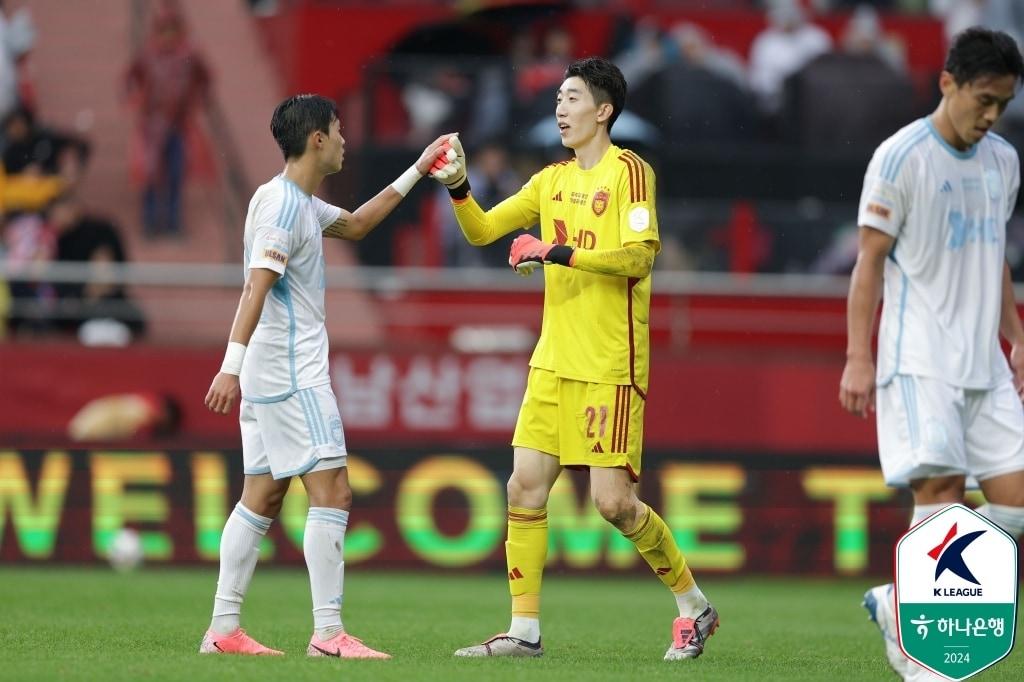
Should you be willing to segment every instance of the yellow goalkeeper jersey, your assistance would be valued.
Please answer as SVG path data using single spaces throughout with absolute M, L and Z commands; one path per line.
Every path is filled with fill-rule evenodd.
M 655 177 L 650 166 L 633 152 L 611 145 L 597 166 L 583 171 L 574 160 L 555 163 L 536 173 L 519 192 L 483 214 L 472 200 L 455 207 L 457 217 L 467 235 L 473 232 L 472 222 L 488 222 L 493 239 L 516 229 L 539 224 L 541 241 L 590 250 L 616 250 L 630 243 L 651 242 L 658 251 L 660 247 L 655 206 Z M 651 287 L 650 276 L 640 279 L 592 273 L 569 267 L 545 266 L 545 292 L 542 330 L 529 365 L 555 372 L 560 377 L 596 383 L 631 384 L 645 396 L 648 384 L 649 362 L 649 338 L 648 325 Z

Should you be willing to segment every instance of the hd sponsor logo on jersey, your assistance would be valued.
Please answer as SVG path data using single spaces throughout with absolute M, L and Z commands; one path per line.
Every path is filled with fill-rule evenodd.
M 911 529 L 898 541 L 896 548 L 896 596 L 898 604 L 898 634 L 901 647 L 910 658 L 931 671 L 950 680 L 963 680 L 998 662 L 1010 652 L 1014 637 L 1018 588 L 1017 545 L 1013 538 L 982 515 L 960 504 L 948 506 Z
M 595 216 L 601 216 L 606 210 L 609 204 L 610 190 L 605 187 L 600 187 L 594 194 L 591 206 Z

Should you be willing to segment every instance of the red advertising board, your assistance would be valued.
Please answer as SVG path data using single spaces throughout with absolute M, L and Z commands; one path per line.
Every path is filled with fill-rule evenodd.
M 848 416 L 840 409 L 837 399 L 841 362 L 776 354 L 755 354 L 748 351 L 728 353 L 657 354 L 653 357 L 645 427 L 645 444 L 650 449 L 784 454 L 812 458 L 843 454 L 874 462 L 874 424 Z M 349 443 L 357 446 L 419 445 L 498 447 L 508 444 L 525 386 L 528 356 L 381 350 L 331 353 L 331 373 Z M 222 358 L 219 350 L 143 346 L 124 349 L 88 349 L 73 345 L 0 344 L 0 363 L 5 389 L 0 395 L 0 444 L 42 447 L 64 444 L 69 419 L 91 399 L 117 393 L 144 391 L 171 394 L 181 404 L 185 420 L 177 440 L 157 442 L 162 448 L 172 444 L 233 447 L 238 443 L 237 419 L 215 415 L 204 408 L 203 399 Z

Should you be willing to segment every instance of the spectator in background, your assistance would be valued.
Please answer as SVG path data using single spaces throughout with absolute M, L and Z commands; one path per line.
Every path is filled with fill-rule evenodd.
M 748 86 L 746 68 L 740 56 L 731 50 L 717 46 L 709 33 L 701 27 L 687 22 L 680 22 L 673 26 L 669 33 L 673 46 L 682 62 L 694 68 L 701 69 L 730 82 L 740 89 L 746 90 Z
M 841 38 L 841 52 L 848 55 L 875 57 L 885 62 L 892 70 L 902 73 L 906 71 L 906 62 L 905 47 L 902 42 L 887 35 L 881 25 L 877 10 L 866 4 L 858 4 L 844 28 Z
M 2 125 L 3 137 L 3 166 L 8 173 L 50 176 L 60 176 L 70 186 L 74 186 L 82 175 L 88 158 L 89 146 L 84 140 L 40 126 L 36 123 L 34 114 L 28 109 L 19 106 L 7 116 Z
M 188 39 L 183 16 L 175 3 L 167 1 L 161 4 L 155 12 L 149 37 L 130 65 L 127 76 L 127 88 L 137 101 L 141 142 L 138 152 L 141 179 L 143 186 L 143 225 L 148 236 L 181 234 L 180 216 L 181 196 L 186 167 L 186 139 L 193 115 L 208 93 L 210 77 L 205 62 Z
M 438 131 L 442 128 L 448 129 L 465 127 L 466 121 L 452 121 L 453 117 L 468 109 L 473 92 L 473 82 L 453 64 L 432 64 L 424 69 L 419 69 L 402 89 L 402 100 L 409 118 L 410 128 L 407 142 L 412 145 L 418 146 L 437 136 Z
M 448 191 L 442 185 L 439 189 L 436 205 L 442 238 L 444 265 L 451 267 L 508 267 L 508 254 L 512 239 L 509 235 L 484 248 L 472 245 L 467 242 L 449 205 Z M 484 143 L 475 155 L 475 163 L 468 173 L 474 196 L 485 205 L 494 206 L 506 197 L 516 193 L 522 186 L 523 180 L 510 165 L 506 147 L 496 141 Z
M 708 32 L 694 24 L 682 22 L 673 26 L 669 32 L 673 60 L 663 72 L 660 79 L 661 127 L 668 139 L 689 144 L 718 143 L 738 143 L 750 139 L 756 126 L 751 96 L 747 86 L 744 65 L 737 55 L 716 45 Z M 650 96 L 649 92 L 638 91 L 635 101 L 641 106 L 649 106 L 646 101 Z M 655 112 L 645 111 L 648 117 L 657 120 Z
M 551 102 L 558 87 L 563 79 L 564 70 L 572 60 L 574 46 L 571 34 L 563 28 L 556 26 L 548 29 L 543 38 L 543 47 L 542 54 L 519 66 L 516 76 L 516 91 L 519 110 L 516 117 L 525 119 L 527 123 L 534 123 L 541 119 L 550 119 Z
M 786 80 L 784 87 L 784 111 L 782 117 L 786 122 L 786 137 L 808 148 L 831 148 L 837 153 L 846 152 L 856 154 L 881 142 L 886 131 L 905 125 L 917 114 L 912 96 L 913 85 L 903 68 L 898 48 L 894 49 L 887 42 L 874 9 L 862 5 L 852 15 L 843 32 L 840 50 L 818 56 Z
M 769 26 L 756 37 L 752 44 L 750 56 L 750 83 L 763 113 L 770 116 L 777 115 L 782 105 L 782 94 L 784 81 L 816 57 L 829 51 L 832 46 L 831 38 L 824 30 L 808 21 L 804 10 L 796 0 L 773 0 L 769 3 L 768 14 Z
M 5 10 L 4 3 L 0 0 L 0 121 L 18 106 L 24 98 L 20 70 L 21 63 L 34 44 L 36 32 L 28 10 L 22 7 L 9 16 Z
M 123 265 L 128 261 L 118 228 L 108 220 L 87 214 L 73 194 L 69 193 L 57 199 L 48 210 L 47 221 L 50 230 L 56 237 L 54 253 L 55 260 L 66 263 L 89 263 L 96 276 L 84 282 L 58 284 L 56 290 L 60 301 L 61 315 L 60 328 L 73 333 L 77 332 L 81 340 L 88 345 L 123 345 L 145 332 L 145 321 L 141 311 L 128 295 L 124 285 L 103 281 L 113 265 Z
M 3 234 L 5 267 L 18 278 L 11 283 L 10 293 L 17 307 L 10 319 L 10 327 L 18 334 L 40 335 L 52 330 L 57 308 L 57 293 L 55 287 L 43 279 L 42 271 L 54 258 L 56 251 L 56 235 L 52 228 L 35 212 L 8 214 Z
M 613 58 L 613 62 L 618 66 L 624 77 L 634 88 L 638 88 L 651 77 L 662 71 L 671 60 L 672 46 L 665 40 L 656 17 L 641 17 L 634 25 L 628 46 Z
M 948 43 L 957 34 L 968 28 L 982 23 L 982 12 L 987 0 L 929 0 L 929 8 L 932 14 L 944 21 L 945 33 Z

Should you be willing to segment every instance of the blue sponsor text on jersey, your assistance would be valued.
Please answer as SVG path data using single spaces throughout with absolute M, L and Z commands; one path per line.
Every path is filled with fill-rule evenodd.
M 953 251 L 961 250 L 965 245 L 974 243 L 991 244 L 999 244 L 999 239 L 996 219 L 989 216 L 964 216 L 960 211 L 952 210 L 948 214 L 949 238 L 947 242 L 947 249 Z

